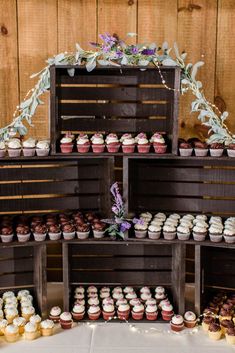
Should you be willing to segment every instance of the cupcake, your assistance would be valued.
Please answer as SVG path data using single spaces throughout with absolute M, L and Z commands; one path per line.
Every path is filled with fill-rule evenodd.
M 116 301 L 120 299 L 123 299 L 124 297 L 123 293 L 119 291 L 114 291 L 112 294 L 112 296 L 115 302 Z
M 12 242 L 13 238 L 13 228 L 10 226 L 6 226 L 2 227 L 0 231 L 0 235 L 2 242 L 7 243 Z
M 50 145 L 48 141 L 46 140 L 41 140 L 37 142 L 36 147 L 36 152 L 37 156 L 43 157 L 44 156 L 48 156 L 49 154 L 50 149 Z
M 165 294 L 165 288 L 162 286 L 157 286 L 155 289 L 155 293 L 158 294 Z
M 117 314 L 119 319 L 122 320 L 128 320 L 130 312 L 130 305 L 128 304 L 120 304 L 118 307 Z
M 225 335 L 228 329 L 230 328 L 234 328 L 234 324 L 232 320 L 225 320 L 227 319 L 223 320 L 220 323 L 221 329 L 223 334 Z
M 170 321 L 172 318 L 174 314 L 173 308 L 171 304 L 165 304 L 163 305 L 162 306 L 162 312 L 161 310 L 162 319 L 166 321 Z
M 4 141 L 0 141 L 0 158 L 1 158 L 5 157 L 6 151 L 6 146 Z
M 105 142 L 106 142 L 106 147 L 109 153 L 117 153 L 120 147 L 120 143 L 118 137 L 115 133 L 109 133 L 111 134 L 107 135 Z
M 235 143 L 232 143 L 228 145 L 227 149 L 227 153 L 229 157 L 235 157 Z
M 163 305 L 167 305 L 171 303 L 170 302 L 168 299 L 165 299 L 161 300 L 158 304 L 159 309 L 162 309 Z
M 98 295 L 94 296 L 93 296 L 88 299 L 88 305 L 99 305 L 100 303 L 98 296 Z
M 102 289 L 101 287 L 100 294 L 100 298 L 102 299 L 111 297 L 110 296 L 110 288 L 108 287 L 103 287 Z
M 72 327 L 73 319 L 72 321 L 72 316 L 70 312 L 63 312 L 62 314 L 61 312 L 60 319 L 60 324 L 62 329 L 70 329 Z M 42 323 L 41 326 L 42 328 Z
M 187 157 L 191 156 L 193 151 L 193 149 L 190 143 L 186 142 L 181 142 L 179 145 L 179 150 L 180 156 Z
M 141 239 L 146 237 L 148 228 L 148 224 L 144 222 L 142 223 L 144 224 L 138 223 L 137 223 L 134 225 L 135 235 L 136 238 Z
M 160 212 L 158 212 L 158 213 L 154 215 L 154 219 L 162 220 L 164 222 L 165 221 L 167 217 L 164 213 Z
M 223 237 L 223 226 L 219 226 L 218 224 L 216 225 L 211 224 L 209 228 L 209 236 L 211 241 L 214 242 L 221 242 Z
M 193 239 L 196 241 L 205 241 L 207 233 L 207 228 L 205 227 L 195 225 L 193 228 Z
M 152 298 L 152 296 L 151 292 L 144 292 L 140 294 L 140 298 L 142 302 L 145 302 L 151 298 Z
M 206 317 L 205 315 L 202 321 L 202 327 L 204 331 L 208 331 L 209 327 L 209 326 L 211 323 L 215 323 L 215 319 L 214 317 L 210 315 L 206 315 Z
M 49 239 L 53 241 L 59 240 L 61 237 L 61 232 L 60 227 L 56 224 L 52 224 L 48 227 L 48 231 Z
M 197 318 L 194 312 L 190 311 L 186 311 L 188 312 L 185 312 L 184 317 L 184 323 L 185 327 L 190 328 L 196 327 L 195 326 L 197 322 Z
M 150 148 L 150 144 L 145 133 L 141 132 L 143 133 L 139 133 L 136 137 L 135 140 L 137 144 L 137 149 L 139 153 L 149 153 Z
M 124 294 L 126 294 L 130 292 L 133 292 L 134 290 L 134 288 L 130 286 L 126 286 L 123 290 Z
M 152 218 L 152 214 L 149 212 L 144 212 L 140 214 L 139 218 L 146 223 L 149 223 L 150 222 Z
M 19 157 L 21 153 L 21 143 L 19 139 L 14 138 L 14 139 L 9 140 L 8 145 L 8 153 L 9 157 Z
M 36 325 L 38 331 L 40 329 L 40 325 L 41 321 L 42 321 L 40 316 L 36 314 L 34 316 L 33 314 L 30 318 L 29 322 L 35 325 Z
M 73 141 L 71 136 L 69 135 L 65 135 L 60 141 L 60 148 L 62 153 L 71 153 L 73 149 Z
M 103 238 L 105 234 L 106 224 L 100 221 L 96 222 L 94 222 L 92 226 L 93 232 L 93 234 L 94 238 L 99 239 L 99 238 Z
M 182 316 L 180 315 L 174 315 L 171 320 L 170 324 L 171 326 L 171 330 L 176 331 L 174 332 L 179 332 L 183 330 L 184 328 L 184 320 Z
M 232 314 L 231 310 L 227 310 L 223 308 L 221 308 L 219 314 L 219 321 L 221 322 L 223 320 L 232 320 Z
M 25 321 L 29 321 L 31 316 L 35 314 L 35 308 L 32 306 L 26 306 L 21 309 L 21 313 L 22 317 L 23 317 L 27 320 Z
M 105 144 L 103 136 L 101 133 L 98 133 L 94 134 L 91 138 L 92 145 L 92 149 L 94 153 L 103 153 L 105 148 Z
M 122 143 L 122 149 L 123 153 L 133 153 L 135 149 L 135 140 L 132 136 L 131 134 L 127 133 L 123 135 L 122 136 L 120 140 Z
M 73 307 L 72 311 L 72 315 L 74 320 L 78 321 L 83 319 L 85 314 L 85 306 L 80 304 L 75 304 Z
M 194 148 L 195 156 L 199 157 L 203 157 L 207 156 L 208 152 L 208 145 L 204 142 L 199 141 L 195 141 L 194 144 Z
M 218 340 L 220 339 L 222 335 L 222 331 L 220 325 L 214 322 L 212 322 L 209 326 L 208 331 L 208 335 L 210 339 L 214 340 Z
M 141 320 L 143 319 L 144 311 L 144 306 L 140 301 L 138 304 L 134 305 L 131 312 L 132 314 L 132 318 L 135 320 Z
M 141 294 L 146 293 L 146 294 L 150 294 L 151 292 L 149 287 L 147 286 L 145 286 L 141 288 L 140 291 Z
M 163 229 L 163 235 L 165 240 L 174 240 L 176 236 L 176 227 L 174 225 L 170 225 L 164 224 Z
M 80 225 L 76 225 L 76 232 L 77 238 L 83 240 L 88 238 L 89 236 L 90 231 L 90 227 L 89 224 L 85 223 L 84 223 Z
M 24 336 L 26 340 L 33 340 L 37 338 L 38 336 L 37 325 L 34 324 L 30 322 L 29 322 L 25 325 L 24 330 Z
M 98 291 L 97 287 L 96 287 L 92 285 L 93 286 L 89 286 L 87 289 L 87 293 L 89 294 L 90 293 L 98 293 Z
M 148 227 L 148 235 L 149 239 L 151 239 L 156 240 L 160 238 L 161 234 L 161 228 L 162 230 L 161 226 L 160 226 L 156 224 L 154 225 L 155 224 L 150 224 Z
M 76 143 L 77 141 L 77 151 L 80 153 L 87 153 L 89 151 L 90 147 L 90 142 L 88 137 L 87 134 L 84 134 L 82 133 L 78 135 L 77 139 Z
M 85 288 L 82 286 L 78 286 L 77 288 L 76 286 L 74 293 L 76 294 L 77 293 L 84 294 L 85 292 Z
M 189 240 L 190 236 L 190 229 L 188 227 L 181 224 L 177 227 L 177 236 L 179 240 L 183 240 L 184 241 Z
M 75 228 L 72 224 L 64 224 L 62 227 L 63 236 L 65 240 L 71 240 L 75 238 L 75 233 L 76 235 Z
M 22 226 L 18 226 L 16 227 L 16 231 L 17 237 L 19 242 L 27 242 L 30 238 L 30 230 L 28 226 L 26 225 L 20 225 Z
M 15 319 L 14 317 L 13 324 L 13 325 L 17 326 L 19 330 L 19 334 L 23 334 L 24 332 L 24 328 L 26 324 L 26 322 L 25 318 L 21 317 L 16 317 Z
M 103 318 L 104 320 L 108 320 L 114 317 L 115 313 L 115 311 L 114 306 L 112 302 L 108 302 L 103 305 L 103 309 L 102 312 Z
M 36 147 L 36 140 L 32 138 L 30 138 L 22 142 L 23 150 L 23 155 L 26 157 L 33 157 L 35 155 Z
M 90 320 L 98 320 L 100 316 L 101 312 L 99 305 L 90 305 L 89 309 L 88 310 L 88 316 Z
M 11 342 L 12 343 L 17 341 L 19 337 L 19 331 L 18 327 L 12 324 L 5 326 L 4 332 L 5 338 L 7 342 Z
M 121 298 L 117 300 L 116 303 L 116 307 L 119 307 L 119 305 L 125 304 L 129 303 L 128 302 L 126 298 Z M 129 302 L 130 305 L 133 306 L 131 303 L 132 302 L 138 299 L 136 299 L 135 297 L 135 299 L 131 299 Z
M 8 309 L 5 309 L 5 317 L 10 325 L 11 324 L 12 324 L 14 319 L 19 316 L 18 313 L 18 311 L 16 307 L 12 306 Z
M 3 336 L 5 331 L 6 326 L 8 325 L 8 321 L 5 319 L 0 319 L 0 336 Z
M 36 241 L 45 241 L 47 233 L 47 229 L 45 225 L 43 224 L 39 224 L 35 226 L 33 234 L 35 242 Z
M 228 328 L 226 333 L 225 335 L 227 344 L 228 343 L 234 345 L 235 343 L 235 329 L 233 328 Z
M 49 336 L 53 335 L 54 323 L 52 320 L 47 320 L 49 319 L 42 321 L 40 324 L 40 331 L 42 336 Z M 67 329 L 72 327 L 68 327 L 73 324 L 71 323 L 68 324 L 64 322 L 60 324 L 63 329 Z M 70 316 L 71 318 L 71 315 Z M 60 321 L 61 323 L 61 320 Z
M 221 157 L 223 153 L 224 149 L 224 148 L 223 144 L 219 143 L 212 143 L 209 148 L 210 154 L 213 157 Z
M 145 312 L 147 320 L 148 320 L 152 321 L 157 320 L 158 313 L 157 309 L 157 305 L 155 304 L 147 304 L 145 310 Z
M 155 153 L 159 154 L 163 154 L 166 153 L 167 147 L 164 137 L 159 133 L 155 132 L 157 133 L 154 133 L 150 140 L 150 141 L 153 145 Z
M 226 226 L 223 232 L 224 239 L 226 243 L 232 244 L 235 243 L 235 227 L 233 228 L 228 228 Z

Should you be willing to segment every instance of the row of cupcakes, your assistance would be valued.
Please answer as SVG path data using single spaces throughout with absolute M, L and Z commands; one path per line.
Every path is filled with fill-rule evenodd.
M 220 340 L 224 336 L 226 337 L 226 341 L 230 344 L 235 344 L 235 293 L 230 293 L 228 294 L 224 292 L 219 292 L 214 295 L 208 303 L 203 312 L 202 319 L 202 327 L 204 331 L 208 333 L 209 337 L 214 340 Z
M 162 319 L 168 321 L 171 319 L 174 314 L 173 307 L 168 298 L 164 287 L 158 286 L 154 289 L 146 286 L 139 289 L 135 289 L 129 285 L 124 288 L 119 286 L 112 288 L 106 286 L 99 289 L 94 286 L 90 286 L 87 288 L 80 286 L 75 288 L 74 295 L 74 301 L 71 313 L 75 321 L 82 320 L 87 315 L 90 320 L 98 320 L 101 314 L 104 320 L 110 320 L 116 316 L 122 320 L 128 320 L 130 316 L 135 320 L 142 320 L 145 314 L 147 320 L 157 320 L 159 312 L 161 313 Z
M 92 230 L 93 238 L 101 238 L 104 236 L 106 228 L 106 224 L 102 222 L 98 216 L 92 212 L 88 212 L 84 215 L 81 211 L 76 211 L 71 214 L 66 214 L 62 213 L 57 215 L 35 216 L 31 217 L 21 216 L 12 219 L 10 216 L 3 216 L 0 221 L 0 239 L 5 243 L 14 241 L 15 236 L 19 242 L 26 242 L 30 240 L 32 233 L 34 241 L 45 241 L 48 234 L 49 240 L 58 240 L 62 237 L 66 240 L 71 240 L 76 237 L 79 239 L 84 239 L 88 238 Z
M 141 132 L 135 137 L 129 133 L 124 134 L 119 138 L 116 133 L 109 133 L 106 137 L 101 133 L 97 133 L 90 137 L 86 134 L 81 133 L 77 137 L 75 142 L 75 136 L 71 134 L 67 134 L 62 137 L 60 141 L 60 147 L 62 153 L 71 153 L 76 145 L 76 150 L 80 153 L 88 153 L 91 147 L 92 152 L 97 153 L 103 153 L 106 148 L 109 153 L 117 153 L 121 147 L 123 153 L 134 153 L 136 148 L 139 153 L 149 153 L 152 146 L 154 152 L 160 154 L 166 153 L 167 145 L 163 135 L 157 132 L 152 135 L 151 138 L 148 138 L 146 133 Z
M 14 342 L 18 340 L 22 336 L 27 340 L 32 340 L 40 336 L 48 336 L 53 333 L 54 323 L 50 320 L 42 320 L 40 316 L 36 312 L 35 308 L 33 305 L 33 298 L 28 290 L 24 289 L 19 291 L 16 296 L 13 291 L 5 291 L 0 299 L 0 336 L 4 336 L 7 342 Z
M 167 240 L 174 240 L 176 237 L 180 240 L 185 241 L 190 239 L 191 233 L 194 241 L 205 241 L 208 235 L 211 242 L 220 242 L 224 239 L 226 243 L 235 243 L 235 217 L 229 217 L 223 221 L 221 217 L 217 216 L 212 216 L 209 218 L 203 214 L 196 215 L 188 214 L 182 216 L 176 213 L 171 214 L 167 216 L 165 213 L 159 212 L 153 216 L 150 212 L 144 212 L 139 215 L 140 222 L 134 225 L 135 231 L 135 238 L 145 238 L 148 234 L 148 238 L 158 240 L 163 233 L 163 238 Z
M 42 140 L 38 141 L 32 138 L 30 138 L 21 142 L 21 140 L 17 138 L 13 138 L 6 142 L 2 141 L 0 141 L 0 158 L 4 158 L 7 154 L 10 157 L 20 157 L 21 153 L 26 157 L 31 157 L 35 156 L 35 154 L 38 156 L 48 156 L 49 154 L 50 149 L 50 145 L 49 141 L 45 140 Z
M 219 142 L 212 143 L 209 145 L 205 142 L 203 142 L 198 139 L 189 139 L 188 141 L 181 139 L 179 141 L 179 152 L 180 156 L 188 157 L 193 155 L 193 153 L 198 157 L 206 157 L 208 154 L 213 157 L 221 157 L 224 153 L 224 151 L 226 151 L 228 156 L 231 157 L 235 157 L 235 143 L 231 143 L 230 145 L 226 146 L 222 143 L 217 143 Z

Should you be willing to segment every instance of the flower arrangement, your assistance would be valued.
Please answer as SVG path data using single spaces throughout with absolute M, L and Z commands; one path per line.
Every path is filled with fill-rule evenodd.
M 20 103 L 13 115 L 13 121 L 8 125 L 0 129 L 0 140 L 7 140 L 16 134 L 23 135 L 27 134 L 27 129 L 25 122 L 32 126 L 32 118 L 38 106 L 43 103 L 40 98 L 42 94 L 50 89 L 50 66 L 55 65 L 84 65 L 89 72 L 93 70 L 97 64 L 103 66 L 114 66 L 122 68 L 122 66 L 131 66 L 135 65 L 143 69 L 150 65 L 155 65 L 158 69 L 164 86 L 168 89 L 173 90 L 167 84 L 161 72 L 161 66 L 178 66 L 181 70 L 181 93 L 184 94 L 190 90 L 196 98 L 192 103 L 191 110 L 198 113 L 198 118 L 202 124 L 209 128 L 209 134 L 208 143 L 218 142 L 227 144 L 235 143 L 235 136 L 227 127 L 225 122 L 228 117 L 228 112 L 221 113 L 216 106 L 208 101 L 205 96 L 202 87 L 202 83 L 195 78 L 198 70 L 204 63 L 200 61 L 193 65 L 192 63 L 185 64 L 186 53 L 180 53 L 176 42 L 174 45 L 174 56 L 171 55 L 172 50 L 168 46 L 167 42 L 164 42 L 160 48 L 154 42 L 148 45 L 144 44 L 128 45 L 116 35 L 111 35 L 107 33 L 99 36 L 103 43 L 90 43 L 94 50 L 85 51 L 76 43 L 76 53 L 61 53 L 47 60 L 47 65 L 39 72 L 30 76 L 33 77 L 39 76 L 39 79 L 35 86 L 27 94 L 23 102 Z M 69 68 L 68 75 L 73 76 L 75 72 L 75 68 Z M 129 38 L 135 36 L 135 33 L 128 33 Z

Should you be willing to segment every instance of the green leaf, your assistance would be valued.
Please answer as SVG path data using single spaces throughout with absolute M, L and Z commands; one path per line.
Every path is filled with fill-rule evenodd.
M 163 65 L 166 66 L 177 66 L 177 64 L 173 59 L 167 58 L 168 59 L 164 59 L 162 62 Z
M 199 68 L 204 65 L 204 62 L 200 61 L 193 65 L 191 76 L 194 81 L 198 70 L 198 68 Z

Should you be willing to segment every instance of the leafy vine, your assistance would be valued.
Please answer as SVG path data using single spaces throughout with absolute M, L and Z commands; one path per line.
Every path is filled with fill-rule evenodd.
M 195 97 L 191 107 L 191 111 L 199 113 L 198 118 L 202 124 L 209 128 L 208 135 L 209 133 L 208 143 L 219 142 L 224 143 L 227 145 L 235 141 L 235 136 L 229 130 L 225 123 L 228 116 L 228 112 L 221 113 L 215 105 L 210 103 L 206 98 L 203 91 L 201 82 L 196 79 L 197 70 L 204 64 L 201 60 L 195 64 L 185 63 L 186 53 L 180 53 L 176 43 L 174 45 L 174 56 L 171 55 L 172 50 L 168 46 L 167 42 L 164 42 L 160 48 L 155 43 L 145 44 L 128 45 L 116 35 L 109 35 L 108 33 L 99 35 L 103 43 L 90 43 L 94 48 L 94 50 L 85 51 L 77 43 L 75 53 L 61 53 L 51 58 L 46 61 L 47 65 L 39 72 L 30 76 L 39 78 L 35 86 L 27 94 L 25 98 L 16 109 L 13 117 L 13 121 L 8 125 L 0 129 L 0 140 L 6 141 L 17 133 L 21 135 L 27 134 L 26 122 L 33 127 L 32 119 L 38 106 L 44 103 L 40 98 L 42 94 L 50 89 L 50 66 L 55 65 L 85 65 L 88 72 L 92 71 L 97 65 L 104 66 L 112 66 L 119 67 L 136 65 L 145 68 L 150 65 L 154 65 L 158 67 L 161 74 L 160 66 L 178 66 L 181 70 L 181 94 L 191 91 Z M 75 68 L 72 68 L 67 70 L 70 76 L 74 76 Z M 164 86 L 169 89 L 163 77 L 161 75 Z M 136 33 L 128 33 L 127 36 L 134 37 Z

